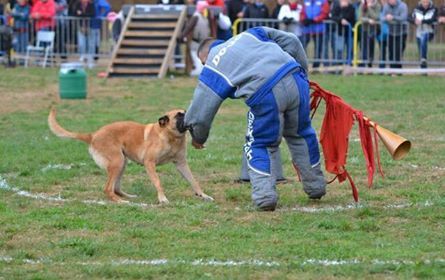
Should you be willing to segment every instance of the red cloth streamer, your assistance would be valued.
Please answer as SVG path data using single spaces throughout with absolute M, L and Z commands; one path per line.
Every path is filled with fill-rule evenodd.
M 364 117 L 363 112 L 355 109 L 345 102 L 338 96 L 322 88 L 316 82 L 310 82 L 310 86 L 313 91 L 311 95 L 311 109 L 314 114 L 322 98 L 326 104 L 326 110 L 321 129 L 320 136 L 320 141 L 325 161 L 325 167 L 328 172 L 336 175 L 340 183 L 348 179 L 350 183 L 354 200 L 358 202 L 358 191 L 351 177 L 346 169 L 346 163 L 349 141 L 349 134 L 356 119 L 359 127 L 359 136 L 366 164 L 368 176 L 368 187 L 372 186 L 375 169 L 375 165 L 374 154 L 377 155 L 380 173 L 383 175 L 380 162 L 377 139 L 375 138 L 375 151 L 374 153 L 373 139 L 370 129 L 371 129 L 370 120 Z M 373 136 L 376 137 L 376 131 Z

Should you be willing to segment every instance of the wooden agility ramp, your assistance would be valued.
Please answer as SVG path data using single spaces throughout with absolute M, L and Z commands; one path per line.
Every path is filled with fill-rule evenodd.
M 123 24 L 119 39 L 113 51 L 112 57 L 107 72 L 107 77 L 155 77 L 162 78 L 165 76 L 173 56 L 176 44 L 176 39 L 181 31 L 186 18 L 187 10 L 185 5 L 172 5 L 168 6 L 152 5 L 134 5 L 127 8 L 128 13 Z

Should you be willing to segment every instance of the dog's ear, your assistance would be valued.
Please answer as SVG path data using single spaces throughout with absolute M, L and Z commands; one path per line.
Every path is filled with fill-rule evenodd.
M 165 127 L 168 123 L 169 121 L 169 117 L 166 115 L 162 116 L 162 117 L 158 119 L 158 122 L 161 127 Z

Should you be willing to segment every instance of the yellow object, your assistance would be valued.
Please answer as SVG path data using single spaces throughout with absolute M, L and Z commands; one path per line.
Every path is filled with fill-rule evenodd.
M 238 32 L 238 28 L 239 24 L 240 23 L 242 19 L 240 18 L 239 18 L 235 20 L 232 27 L 232 32 L 233 36 L 236 36 Z
M 358 51 L 358 30 L 359 26 L 363 23 L 361 21 L 357 21 L 353 28 L 354 33 L 353 48 L 354 57 L 353 60 L 353 67 L 357 67 L 359 62 Z

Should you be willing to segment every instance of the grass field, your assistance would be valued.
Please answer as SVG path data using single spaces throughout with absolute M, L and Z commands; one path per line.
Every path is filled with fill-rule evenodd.
M 123 190 L 139 196 L 129 204 L 115 204 L 107 202 L 102 190 L 106 177 L 89 156 L 84 143 L 57 138 L 48 131 L 46 120 L 50 104 L 57 104 L 59 122 L 67 128 L 76 131 L 92 131 L 107 123 L 118 120 L 134 120 L 140 122 L 155 122 L 163 112 L 173 108 L 188 108 L 196 80 L 182 77 L 162 80 L 100 80 L 90 73 L 88 100 L 58 100 L 57 70 L 23 69 L 1 70 L 0 77 L 0 279 L 87 279 L 130 278 L 159 279 L 263 279 L 409 278 L 443 279 L 445 274 L 445 82 L 442 77 L 409 77 L 312 75 L 311 79 L 341 96 L 348 102 L 385 127 L 411 140 L 414 144 L 411 153 L 402 161 L 394 162 L 380 144 L 385 179 L 377 177 L 373 189 L 366 188 L 366 174 L 356 129 L 351 134 L 348 168 L 359 189 L 360 205 L 354 205 L 348 183 L 334 183 L 328 186 L 328 194 L 320 201 L 309 201 L 294 175 L 284 142 L 282 151 L 285 174 L 290 183 L 278 187 L 280 196 L 279 208 L 274 213 L 258 213 L 251 205 L 249 185 L 232 183 L 239 173 L 247 107 L 240 101 L 226 101 L 217 115 L 205 150 L 195 150 L 189 145 L 189 161 L 192 171 L 207 193 L 215 198 L 214 204 L 194 198 L 189 186 L 169 164 L 158 168 L 170 205 L 157 206 L 156 192 L 141 166 L 130 163 L 123 178 Z M 314 125 L 319 129 L 323 110 L 317 112 Z

